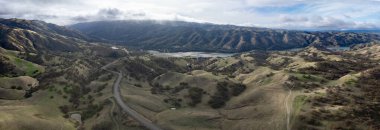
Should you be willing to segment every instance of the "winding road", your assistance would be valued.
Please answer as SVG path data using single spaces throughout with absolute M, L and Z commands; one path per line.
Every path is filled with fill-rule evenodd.
M 151 122 L 151 121 L 128 106 L 123 100 L 120 93 L 120 83 L 123 76 L 122 71 L 118 72 L 110 70 L 107 69 L 107 67 L 114 63 L 118 61 L 118 60 L 115 61 L 101 68 L 102 69 L 118 75 L 118 76 L 113 86 L 113 92 L 114 96 L 113 96 L 116 101 L 116 102 L 122 109 L 125 112 L 135 120 L 141 124 L 143 126 L 150 130 L 163 130 L 160 128 Z

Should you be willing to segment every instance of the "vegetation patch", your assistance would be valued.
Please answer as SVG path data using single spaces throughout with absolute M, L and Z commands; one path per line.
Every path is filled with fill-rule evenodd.
M 182 118 L 174 120 L 173 119 L 173 123 L 181 126 L 186 126 L 195 127 L 200 126 L 208 128 L 214 128 L 218 126 L 214 121 L 209 119 L 209 117 L 205 116 L 194 116 L 190 117 Z
M 325 78 L 330 80 L 334 80 L 338 79 L 343 76 L 348 74 L 351 72 L 359 71 L 367 69 L 374 66 L 374 63 L 368 62 L 364 62 L 360 63 L 348 60 L 344 61 L 322 61 L 317 63 L 316 66 L 317 67 L 313 67 L 303 68 L 298 71 L 303 74 L 307 74 L 320 75 Z
M 82 119 L 84 120 L 92 117 L 102 110 L 103 109 L 103 105 L 101 104 L 97 105 L 99 104 L 89 104 L 85 110 L 83 112 Z
M 208 103 L 211 107 L 215 109 L 220 108 L 224 106 L 225 106 L 226 102 L 233 96 L 237 96 L 241 94 L 246 88 L 246 86 L 242 84 L 233 84 L 225 82 L 219 82 L 216 87 L 217 89 L 217 90 L 211 97 L 211 98 Z
M 307 96 L 303 95 L 298 95 L 300 96 L 296 96 L 293 103 L 294 114 L 297 115 L 300 111 L 302 107 L 306 102 L 308 98 Z
M 13 64 L 18 68 L 19 68 L 24 71 L 25 75 L 29 76 L 33 76 L 31 77 L 41 74 L 43 71 L 44 73 L 44 68 L 38 65 L 33 63 L 16 57 L 10 56 L 9 56 Z
M 190 98 L 190 102 L 188 102 L 189 107 L 190 106 L 194 106 L 193 107 L 197 105 L 197 104 L 202 102 L 203 93 L 204 93 L 203 89 L 195 87 L 193 87 L 189 89 L 188 92 L 188 97 Z
M 310 99 L 312 107 L 318 108 L 316 109 L 310 110 L 304 115 L 310 115 L 310 117 L 303 117 L 302 120 L 307 124 L 314 126 L 318 126 L 322 125 L 330 127 L 334 129 L 380 129 L 380 115 L 378 111 L 380 108 L 380 103 L 376 100 L 380 99 L 380 68 L 376 68 L 365 72 L 362 76 L 358 78 L 357 82 L 355 87 L 348 87 L 344 84 L 340 86 L 329 86 L 326 91 L 326 95 L 316 96 Z M 306 126 L 302 126 L 304 127 L 300 129 L 307 129 L 311 127 Z
M 112 130 L 114 127 L 113 123 L 110 121 L 105 121 L 101 122 L 97 124 L 95 124 L 92 128 L 92 130 Z

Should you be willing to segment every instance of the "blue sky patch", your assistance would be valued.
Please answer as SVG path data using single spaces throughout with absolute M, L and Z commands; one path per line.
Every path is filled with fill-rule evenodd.
M 307 6 L 306 4 L 294 4 L 296 5 L 286 6 L 269 6 L 255 7 L 251 7 L 247 9 L 247 10 L 251 12 L 255 12 L 263 14 L 279 13 L 283 13 L 288 14 L 301 12 L 305 10 L 306 10 Z

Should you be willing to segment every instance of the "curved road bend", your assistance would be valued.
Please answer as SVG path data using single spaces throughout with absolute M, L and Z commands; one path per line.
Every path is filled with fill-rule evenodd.
M 123 75 L 122 72 L 117 72 L 105 69 L 111 64 L 109 64 L 101 68 L 112 73 L 117 74 L 118 74 L 118 77 L 114 84 L 113 89 L 114 99 L 115 97 L 116 102 L 122 109 L 124 111 L 135 120 L 139 122 L 142 125 L 150 130 L 163 130 L 156 125 L 151 122 L 151 121 L 140 114 L 138 113 L 127 105 L 125 103 L 122 99 L 121 97 L 120 90 L 120 83 Z

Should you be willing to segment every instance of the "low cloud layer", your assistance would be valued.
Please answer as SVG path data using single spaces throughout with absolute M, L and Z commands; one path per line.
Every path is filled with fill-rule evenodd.
M 12 1 L 6 0 L 0 0 L 0 5 L 3 5 L 0 9 L 0 18 L 13 18 L 36 19 L 63 25 L 71 24 L 81 22 L 105 20 L 151 19 L 158 20 L 175 20 L 199 22 L 208 22 L 220 24 L 229 24 L 275 28 L 296 29 L 371 29 L 380 27 L 380 7 L 380 0 L 321 0 L 317 1 L 313 0 L 217 0 L 159 0 L 109 0 L 105 1 L 95 0 L 16 0 Z

